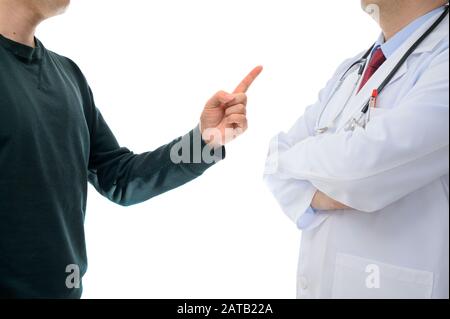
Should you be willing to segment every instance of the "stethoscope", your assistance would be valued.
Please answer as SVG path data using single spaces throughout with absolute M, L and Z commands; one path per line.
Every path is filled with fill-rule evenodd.
M 336 122 L 340 118 L 358 87 L 358 86 L 366 68 L 369 57 L 375 47 L 375 43 L 362 57 L 351 65 L 344 73 L 325 104 L 320 113 L 316 125 L 316 135 L 320 135 L 328 132 L 335 128 Z M 342 87 L 349 75 L 357 69 L 357 79 L 348 97 L 344 103 L 341 109 L 328 126 L 322 127 L 320 125 L 323 116 L 328 106 L 337 93 Z M 398 63 L 389 74 L 376 91 L 378 96 L 382 92 L 396 74 L 418 47 L 429 37 L 445 18 L 449 12 L 449 5 L 446 5 L 446 8 L 444 12 L 436 21 L 411 47 L 404 55 Z M 370 120 L 371 99 L 369 99 L 361 109 L 358 115 L 353 117 L 345 124 L 344 129 L 346 131 L 353 131 L 359 127 L 365 129 Z

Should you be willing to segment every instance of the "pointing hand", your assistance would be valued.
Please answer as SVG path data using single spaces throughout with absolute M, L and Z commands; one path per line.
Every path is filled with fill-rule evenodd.
M 254 69 L 238 86 L 232 94 L 222 91 L 215 94 L 207 103 L 201 117 L 200 127 L 203 139 L 212 146 L 217 147 L 224 145 L 235 139 L 246 131 L 248 127 L 248 123 L 246 115 L 247 99 L 246 93 L 254 81 L 264 69 L 260 66 Z

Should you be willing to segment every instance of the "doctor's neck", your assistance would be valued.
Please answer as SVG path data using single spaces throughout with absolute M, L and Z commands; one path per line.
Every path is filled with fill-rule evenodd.
M 408 25 L 418 18 L 444 5 L 448 4 L 448 0 L 368 0 L 362 0 L 365 1 L 378 7 L 378 12 L 374 12 L 377 16 L 379 24 L 382 29 L 386 41 L 390 39 Z M 368 11 L 374 11 L 369 9 L 368 5 L 366 6 Z

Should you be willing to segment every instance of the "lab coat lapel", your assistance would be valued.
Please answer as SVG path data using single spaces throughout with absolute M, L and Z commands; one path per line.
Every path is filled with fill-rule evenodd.
M 448 16 L 446 19 L 437 30 L 430 35 L 425 42 L 414 51 L 411 55 L 411 57 L 415 56 L 420 55 L 427 52 L 432 52 L 439 43 L 444 38 L 446 34 L 448 35 Z M 395 82 L 406 74 L 408 70 L 409 65 L 407 61 L 395 75 L 390 82 L 388 86 Z M 431 24 L 435 22 L 436 18 L 435 19 L 431 19 L 431 21 L 421 33 L 416 37 L 413 36 L 414 40 L 408 41 L 408 49 L 406 49 L 402 55 L 410 48 L 413 44 L 431 25 Z M 447 30 L 447 34 L 443 31 Z
M 340 130 L 344 127 L 348 121 L 356 115 L 368 101 L 374 89 L 378 88 L 398 63 L 405 54 L 411 47 L 425 32 L 436 20 L 435 16 L 423 26 L 400 47 L 395 54 L 384 63 L 361 90 L 361 91 L 352 98 L 346 110 L 343 115 L 343 121 L 340 122 Z M 448 33 L 448 16 L 446 19 L 436 31 L 428 37 L 422 45 L 418 47 L 411 56 L 422 54 L 433 50 L 436 46 Z M 408 70 L 408 60 L 399 70 L 390 82 L 391 84 L 398 80 L 406 74 Z

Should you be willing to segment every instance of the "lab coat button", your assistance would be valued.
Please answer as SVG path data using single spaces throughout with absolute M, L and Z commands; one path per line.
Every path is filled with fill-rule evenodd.
M 301 289 L 303 290 L 307 290 L 309 287 L 307 278 L 303 276 L 302 275 L 299 279 L 299 284 Z

